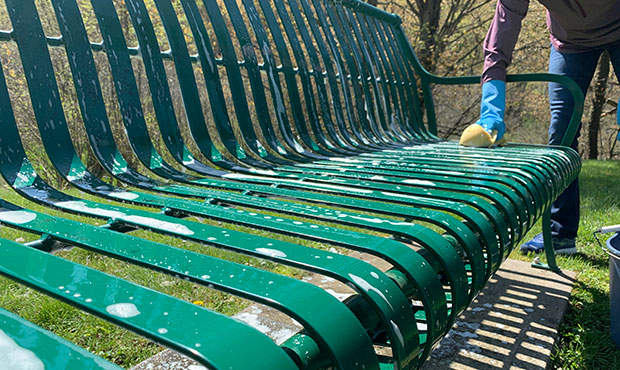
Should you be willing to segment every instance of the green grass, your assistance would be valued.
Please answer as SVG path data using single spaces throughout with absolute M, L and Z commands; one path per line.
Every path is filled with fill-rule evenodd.
M 620 351 L 616 350 L 609 335 L 609 281 L 608 258 L 601 250 L 591 233 L 600 226 L 620 223 L 620 161 L 585 161 L 580 179 L 582 192 L 582 217 L 578 243 L 579 255 L 557 259 L 561 268 L 578 272 L 577 280 L 570 301 L 570 306 L 560 330 L 560 339 L 552 359 L 555 369 L 620 369 Z M 121 366 L 128 368 L 160 351 L 161 347 L 150 341 L 9 280 L 0 277 L 0 306 L 5 308 Z M 247 301 L 178 279 L 80 249 L 76 248 L 70 251 L 58 252 L 62 257 L 178 297 L 190 302 L 201 301 L 204 306 L 230 315 L 248 306 Z M 191 250 L 199 251 L 237 262 L 293 276 L 300 276 L 301 272 L 281 265 L 269 263 L 170 237 L 138 231 L 134 235 Z M 69 215 L 63 212 L 46 209 L 24 200 L 0 183 L 0 197 L 32 209 L 93 224 L 103 224 L 101 220 Z M 0 229 L 0 237 L 22 242 L 37 239 L 37 235 L 29 234 L 4 227 Z M 291 237 L 291 241 L 315 247 L 326 248 L 319 243 L 297 240 Z M 516 251 L 512 257 L 531 261 L 531 256 L 520 256 Z M 235 229 L 262 234 L 266 232 L 237 227 Z M 525 241 L 541 229 L 537 226 L 526 236 Z M 86 194 L 75 191 L 68 191 L 78 196 L 88 198 Z M 229 227 L 233 226 L 215 222 L 220 226 Z
M 581 201 L 581 218 L 577 244 L 578 254 L 568 257 L 558 257 L 558 263 L 560 268 L 577 272 L 577 277 L 570 300 L 570 304 L 559 333 L 560 338 L 552 357 L 554 369 L 620 369 L 620 350 L 616 349 L 610 337 L 609 280 L 608 256 L 601 250 L 593 235 L 593 231 L 602 226 L 620 224 L 620 161 L 585 161 L 580 177 Z M 538 224 L 523 240 L 528 240 L 541 230 Z M 532 257 L 524 257 L 516 250 L 511 257 L 530 261 Z M 611 235 L 603 235 L 602 242 Z

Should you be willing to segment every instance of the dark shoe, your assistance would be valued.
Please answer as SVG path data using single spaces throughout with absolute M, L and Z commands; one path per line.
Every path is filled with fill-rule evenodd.
M 575 241 L 575 239 L 571 238 L 564 238 L 552 237 L 552 243 L 554 248 L 555 254 L 562 254 L 566 255 L 575 254 L 577 251 Z M 527 254 L 532 252 L 537 254 L 544 251 L 544 244 L 543 237 L 542 233 L 537 235 L 531 240 L 521 245 L 520 249 L 522 253 Z
M 576 244 L 574 238 L 552 238 L 555 254 L 571 255 L 577 253 Z

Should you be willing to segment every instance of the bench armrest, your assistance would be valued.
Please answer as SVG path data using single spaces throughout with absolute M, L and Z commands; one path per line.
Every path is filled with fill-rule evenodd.
M 532 74 L 512 74 L 507 76 L 506 82 L 555 82 L 564 85 L 571 93 L 575 104 L 569 125 L 561 142 L 562 146 L 570 146 L 573 142 L 579 127 L 584 107 L 584 96 L 578 85 L 571 79 L 565 76 L 547 73 L 536 73 Z M 427 73 L 423 79 L 426 83 L 432 83 L 446 85 L 473 84 L 480 84 L 480 76 L 447 77 L 443 77 Z M 435 119 L 434 109 L 431 104 L 428 108 L 433 109 L 427 112 L 430 118 L 432 113 L 433 122 Z

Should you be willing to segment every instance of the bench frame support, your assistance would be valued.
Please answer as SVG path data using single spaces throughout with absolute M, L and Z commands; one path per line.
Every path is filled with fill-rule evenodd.
M 532 267 L 540 269 L 544 269 L 549 270 L 555 272 L 561 272 L 561 270 L 558 266 L 556 261 L 554 248 L 553 247 L 551 229 L 550 230 L 551 220 L 551 209 L 549 206 L 544 212 L 542 218 L 542 227 L 544 246 L 547 263 L 542 263 L 537 256 L 532 263 Z

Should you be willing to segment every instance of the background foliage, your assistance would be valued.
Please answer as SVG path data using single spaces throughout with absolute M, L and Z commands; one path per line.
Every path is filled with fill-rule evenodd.
M 494 13 L 496 1 L 492 0 L 396 0 L 378 1 L 368 0 L 378 6 L 402 16 L 404 25 L 420 59 L 427 69 L 440 75 L 479 75 L 482 70 L 482 43 Z M 620 91 L 617 77 L 609 68 L 609 60 L 605 59 L 599 67 L 610 78 L 602 79 L 603 93 L 595 103 L 593 93 L 596 83 L 592 83 L 586 101 L 580 145 L 580 154 L 589 159 L 616 159 L 620 157 L 620 151 L 616 139 L 618 128 L 615 114 Z M 509 140 L 533 143 L 546 143 L 549 112 L 546 84 L 540 83 L 512 84 L 508 86 L 506 119 Z M 544 72 L 548 70 L 549 38 L 545 20 L 545 8 L 536 1 L 531 1 L 508 73 L 529 73 Z M 480 87 L 455 88 L 451 86 L 436 88 L 440 134 L 452 138 L 457 138 L 463 128 L 476 120 L 479 114 Z

